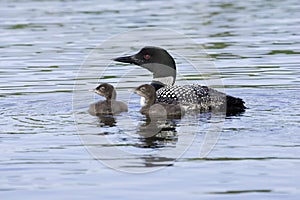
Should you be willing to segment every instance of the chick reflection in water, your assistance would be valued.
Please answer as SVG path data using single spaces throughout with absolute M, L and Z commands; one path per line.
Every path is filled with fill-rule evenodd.
M 139 138 L 142 143 L 139 147 L 146 148 L 161 148 L 167 146 L 172 147 L 170 146 L 175 147 L 177 142 L 178 138 L 176 127 L 177 126 L 176 122 L 171 119 L 167 119 L 163 117 L 151 116 L 146 117 L 146 123 L 140 125 L 136 133 L 142 137 Z
M 122 112 L 126 112 L 128 111 L 128 107 L 127 106 L 124 102 L 116 100 L 116 92 L 114 88 L 111 84 L 105 83 L 104 83 L 92 90 L 92 91 L 101 96 L 105 97 L 107 99 L 99 101 L 90 105 L 89 108 L 88 112 L 92 115 L 97 116 L 99 117 L 100 121 L 106 125 L 110 125 L 111 126 L 115 124 L 115 121 L 112 115 L 118 114 Z

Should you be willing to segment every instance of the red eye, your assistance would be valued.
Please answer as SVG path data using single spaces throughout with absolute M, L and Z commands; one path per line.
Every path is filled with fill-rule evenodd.
M 145 54 L 144 57 L 145 60 L 149 60 L 151 56 L 149 54 Z

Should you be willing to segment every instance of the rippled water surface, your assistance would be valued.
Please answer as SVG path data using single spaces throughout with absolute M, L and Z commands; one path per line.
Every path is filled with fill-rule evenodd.
M 300 81 L 300 4 L 297 0 L 277 1 L 169 1 L 111 1 L 107 3 L 96 1 L 0 1 L 0 56 L 1 60 L 0 81 L 0 126 L 0 195 L 2 199 L 148 199 L 158 198 L 179 199 L 277 199 L 282 198 L 299 199 L 300 136 L 300 100 L 299 95 Z M 145 70 L 135 66 L 111 62 L 112 58 L 138 51 L 144 44 L 160 45 L 169 50 L 176 58 L 178 73 L 177 83 L 195 82 L 209 85 L 227 93 L 244 99 L 248 108 L 242 115 L 227 117 L 213 114 L 189 115 L 182 119 L 168 120 L 158 125 L 164 130 L 154 137 L 144 137 L 144 133 L 153 128 L 139 112 L 139 98 L 130 91 L 136 86 L 151 81 L 151 75 Z M 118 98 L 129 103 L 129 112 L 114 117 L 98 118 L 87 113 L 89 104 L 101 99 L 88 92 L 100 82 L 107 82 L 117 86 Z M 209 65 L 201 65 L 200 73 L 191 67 L 190 60 L 179 52 L 191 51 L 191 58 Z M 125 33 L 136 30 L 147 31 L 136 38 L 120 37 Z M 212 58 L 208 61 L 202 56 L 206 52 Z M 194 41 L 195 46 L 190 45 L 187 41 Z M 150 31 L 163 29 L 154 34 Z M 173 38 L 175 31 L 180 37 Z M 163 31 L 170 30 L 169 34 Z

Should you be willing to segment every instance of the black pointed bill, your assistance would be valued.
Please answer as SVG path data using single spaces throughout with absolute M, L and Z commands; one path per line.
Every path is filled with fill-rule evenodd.
M 134 55 L 132 56 L 127 56 L 115 58 L 112 60 L 119 62 L 133 64 L 139 65 L 140 64 L 138 59 L 136 59 Z
M 133 56 L 126 56 L 122 57 L 115 58 L 112 60 L 120 62 L 133 64 L 134 61 Z

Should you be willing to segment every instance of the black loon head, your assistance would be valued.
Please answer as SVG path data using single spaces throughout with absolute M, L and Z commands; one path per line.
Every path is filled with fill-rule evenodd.
M 164 49 L 157 47 L 147 46 L 143 48 L 136 54 L 129 56 L 115 58 L 114 60 L 120 62 L 134 64 L 142 67 L 148 70 L 153 73 L 153 80 L 152 84 L 155 85 L 155 83 L 157 84 L 168 85 L 173 85 L 175 81 L 176 77 L 176 65 L 174 60 L 170 54 Z
M 93 91 L 99 95 L 105 97 L 107 101 L 108 100 L 115 100 L 116 98 L 116 92 L 114 88 L 111 84 L 105 83 L 103 83 L 96 87 Z
M 145 98 L 146 101 L 145 102 L 146 106 L 150 106 L 154 104 L 156 100 L 156 93 L 155 89 L 152 85 L 146 84 L 144 84 L 140 86 L 135 89 L 135 93 Z

